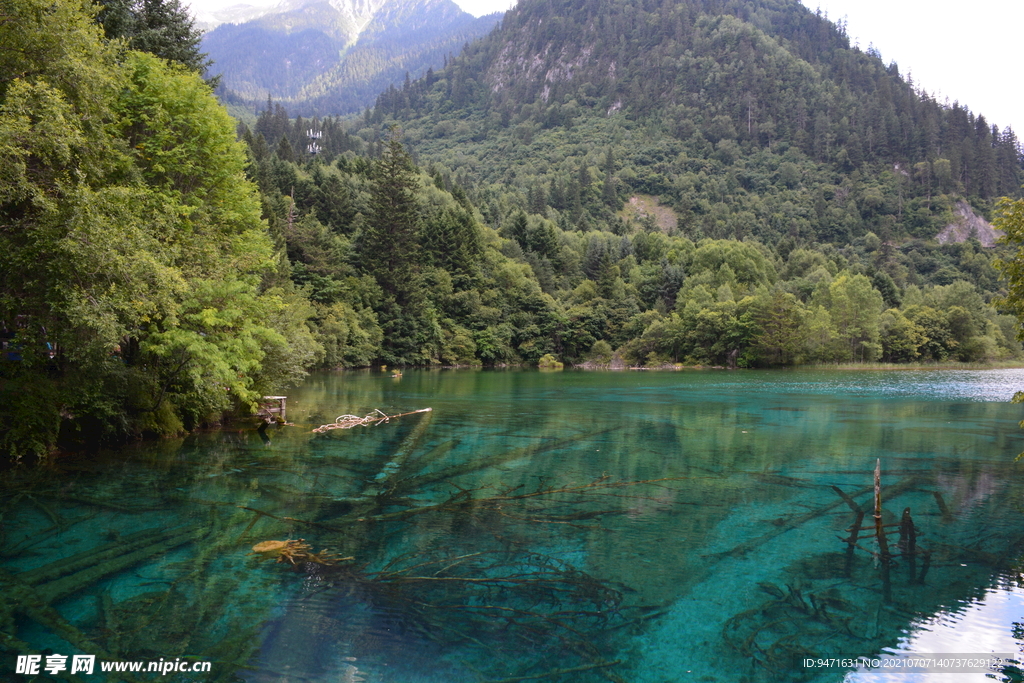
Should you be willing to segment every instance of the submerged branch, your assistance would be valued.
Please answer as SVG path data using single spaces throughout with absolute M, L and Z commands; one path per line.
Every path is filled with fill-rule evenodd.
M 542 488 L 533 492 L 511 495 L 513 491 L 521 489 L 521 485 L 495 495 L 478 498 L 473 497 L 473 493 L 495 488 L 484 486 L 473 489 L 464 489 L 453 484 L 459 490 L 442 503 L 395 512 L 380 514 L 365 519 L 374 521 L 398 521 L 429 512 L 452 511 L 460 511 L 470 508 L 482 510 L 501 510 L 502 504 L 567 494 L 590 494 L 613 495 L 609 491 L 637 486 L 656 485 L 666 482 L 685 480 L 689 477 L 669 477 L 645 480 L 609 481 L 609 475 L 604 475 L 589 484 Z M 596 518 L 606 514 L 622 514 L 620 510 L 605 510 L 575 513 L 563 515 L 545 513 L 539 518 L 530 520 L 538 522 L 562 523 Z M 636 496 L 637 499 L 658 500 L 645 496 Z M 517 518 L 516 516 L 503 512 L 506 517 Z

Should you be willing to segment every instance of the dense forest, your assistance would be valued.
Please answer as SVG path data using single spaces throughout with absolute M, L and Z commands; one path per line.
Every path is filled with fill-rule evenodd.
M 385 142 L 366 145 L 366 157 L 359 153 L 361 141 L 330 120 L 289 122 L 283 109 L 277 106 L 243 134 L 252 150 L 250 173 L 261 188 L 272 231 L 287 255 L 292 281 L 306 291 L 322 312 L 338 306 L 371 311 L 378 326 L 361 329 L 360 339 L 382 340 L 359 360 L 348 350 L 328 364 L 355 365 L 381 360 L 390 364 L 464 364 L 537 363 L 547 354 L 565 362 L 609 364 L 615 352 L 625 363 L 656 366 L 676 362 L 754 367 L 807 362 L 990 360 L 1017 357 L 1013 317 L 1001 314 L 988 303 L 1002 291 L 993 252 L 974 239 L 944 245 L 916 238 L 899 245 L 868 232 L 843 246 L 783 239 L 771 246 L 754 239 L 691 239 L 678 229 L 663 231 L 651 220 L 620 230 L 562 230 L 552 217 L 516 208 L 493 229 L 474 207 L 467 191 L 436 165 L 417 171 L 392 130 Z M 401 248 L 380 234 L 379 167 L 400 158 L 411 207 Z M 315 157 L 296 151 L 310 129 L 323 130 L 323 151 Z M 282 134 L 274 151 L 265 140 L 276 133 Z
M 381 94 L 376 107 L 351 120 L 291 118 L 282 105 L 270 102 L 251 129 L 232 121 L 200 76 L 205 64 L 194 43 L 184 55 L 136 41 L 136 33 L 107 26 L 114 14 L 65 0 L 16 0 L 0 30 L 0 271 L 0 450 L 15 457 L 190 429 L 232 409 L 253 410 L 262 394 L 279 392 L 312 367 L 547 364 L 551 363 L 763 367 L 813 362 L 981 362 L 1020 358 L 1021 349 L 996 262 L 1010 247 L 986 247 L 975 237 L 940 244 L 935 235 L 959 216 L 993 215 L 997 196 L 1018 196 L 1022 168 L 1017 138 L 958 105 L 946 107 L 917 91 L 875 55 L 851 48 L 841 29 L 795 2 L 672 3 L 595 0 L 577 4 L 524 0 L 495 32 L 437 71 Z
M 489 301 L 490 283 L 449 276 L 458 306 L 437 289 L 430 210 L 422 216 L 419 257 L 405 265 L 422 279 L 420 310 L 435 310 L 448 337 L 483 342 L 466 357 L 421 341 L 401 345 L 402 330 L 385 333 L 381 356 L 393 363 L 536 363 L 546 354 L 567 362 L 676 363 L 758 366 L 804 362 L 981 360 L 1017 357 L 1014 322 L 990 305 L 1003 291 L 992 261 L 999 249 L 984 248 L 977 239 L 940 245 L 935 239 L 942 229 L 977 213 L 991 215 L 995 197 L 1020 194 L 1021 158 L 1017 138 L 957 104 L 948 107 L 917 91 L 875 53 L 851 47 L 842 29 L 796 2 L 670 3 L 593 0 L 584 4 L 525 2 L 506 16 L 499 30 L 469 47 L 442 70 L 388 91 L 343 134 L 338 121 L 289 120 L 284 108 L 269 104 L 248 136 L 263 195 L 288 208 L 291 223 L 315 221 L 317 233 L 349 248 L 355 270 L 372 255 L 358 252 L 369 200 L 358 192 L 359 154 L 380 155 L 380 139 L 399 131 L 421 165 L 420 192 L 447 191 L 465 208 L 475 207 L 484 241 L 513 263 L 541 290 L 526 301 Z M 317 258 L 303 244 L 311 235 L 294 232 L 286 241 L 296 280 L 321 299 L 346 276 L 340 262 Z M 334 184 L 347 184 L 346 211 L 323 212 L 315 200 Z M 303 154 L 309 130 L 323 130 L 323 152 L 315 158 Z

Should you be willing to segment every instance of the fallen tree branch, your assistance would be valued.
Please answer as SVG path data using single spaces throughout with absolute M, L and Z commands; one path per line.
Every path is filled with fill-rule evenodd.
M 339 429 L 350 429 L 359 426 L 375 426 L 389 421 L 396 418 L 418 413 L 431 412 L 432 408 L 428 408 L 392 415 L 388 415 L 377 409 L 363 417 L 348 414 L 337 417 L 335 422 L 323 425 L 312 430 L 313 433 L 325 433 L 332 430 Z

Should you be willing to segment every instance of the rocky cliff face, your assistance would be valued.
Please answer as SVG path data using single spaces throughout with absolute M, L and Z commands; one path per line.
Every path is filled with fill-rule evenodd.
M 997 230 L 987 221 L 982 217 L 976 214 L 971 206 L 966 201 L 958 201 L 954 209 L 954 221 L 945 227 L 935 238 L 940 244 L 964 242 L 971 237 L 975 237 L 984 247 L 991 247 L 995 245 L 997 240 L 1005 234 L 1001 231 Z

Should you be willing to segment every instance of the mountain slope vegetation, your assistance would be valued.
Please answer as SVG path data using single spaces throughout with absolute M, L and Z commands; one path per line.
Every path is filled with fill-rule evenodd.
M 499 30 L 469 46 L 443 69 L 390 89 L 351 128 L 372 159 L 396 129 L 434 184 L 479 210 L 479 219 L 502 238 L 487 242 L 521 265 L 543 293 L 530 304 L 489 305 L 480 298 L 480 282 L 451 278 L 460 313 L 438 317 L 443 329 L 458 329 L 476 363 L 537 362 L 546 354 L 572 362 L 618 358 L 633 363 L 785 364 L 806 361 L 912 361 L 1006 359 L 1019 353 L 1013 321 L 990 305 L 1003 291 L 989 251 L 976 240 L 940 245 L 933 239 L 967 203 L 987 215 L 996 196 L 1019 193 L 1021 162 L 1017 137 L 959 105 L 941 105 L 901 77 L 896 66 L 851 46 L 842 29 L 796 2 L 525 1 L 506 15 Z M 326 232 L 357 243 L 364 237 L 358 208 L 322 217 L 308 198 L 324 192 L 322 169 L 351 174 L 353 150 L 332 166 L 333 155 L 303 156 L 308 121 L 289 126 L 285 111 L 267 109 L 250 136 L 268 169 L 292 167 L 287 180 L 261 184 L 267 194 L 294 198 L 298 216 L 315 216 Z M 442 358 L 397 351 L 400 331 L 383 336 L 383 356 L 399 363 Z M 294 277 L 308 278 L 297 235 L 289 243 Z M 428 273 L 427 230 L 420 224 L 420 253 L 407 266 Z M 356 271 L 370 272 L 371 248 L 347 259 Z M 428 280 L 421 284 L 428 299 L 437 294 Z M 479 311 L 501 311 L 491 319 Z
M 953 196 L 968 196 L 978 203 L 1020 191 L 1021 171 L 1018 140 L 1012 130 L 998 128 L 958 104 L 943 106 L 902 79 L 895 64 L 884 65 L 876 54 L 851 48 L 843 30 L 794 1 L 657 3 L 626 0 L 546 1 L 524 3 L 504 17 L 501 30 L 471 46 L 442 73 L 381 95 L 368 123 L 399 122 L 416 153 L 464 174 L 481 187 L 515 186 L 521 209 L 543 189 L 547 207 L 569 214 L 563 228 L 610 226 L 618 203 L 633 193 L 655 195 L 676 210 L 682 231 L 693 237 L 755 236 L 773 243 L 785 237 L 841 244 L 872 230 L 885 240 L 933 236 L 948 222 Z

